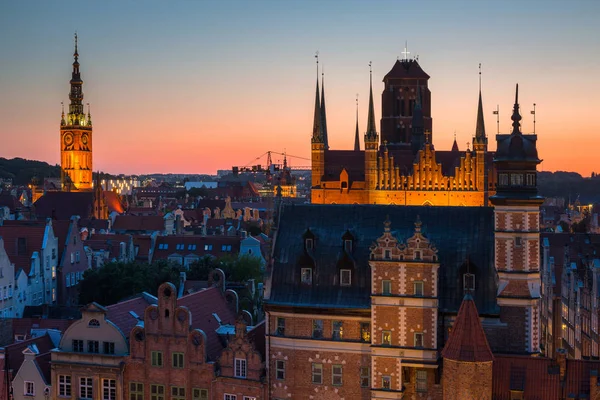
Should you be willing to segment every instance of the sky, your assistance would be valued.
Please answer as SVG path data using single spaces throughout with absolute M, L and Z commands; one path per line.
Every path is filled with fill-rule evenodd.
M 380 119 L 381 82 L 407 44 L 412 56 L 418 55 L 420 65 L 431 77 L 428 84 L 432 94 L 433 140 L 437 149 L 450 149 L 455 132 L 461 150 L 475 133 L 478 91 L 478 64 L 482 64 L 483 106 L 491 150 L 495 149 L 496 117 L 492 111 L 500 106 L 500 132 L 509 132 L 515 83 L 519 83 L 523 132 L 534 131 L 531 110 L 536 102 L 536 129 L 542 171 L 576 171 L 586 176 L 599 171 L 600 121 L 596 114 L 600 108 L 600 1 L 390 1 L 314 0 L 296 1 L 40 1 L 0 1 L 0 157 L 20 157 L 58 163 L 61 101 L 67 104 L 73 57 L 73 33 L 77 31 L 85 103 L 90 102 L 93 122 L 94 169 L 110 173 L 213 173 L 217 170 L 263 162 L 255 159 L 269 150 L 287 154 L 291 166 L 310 166 L 310 141 L 314 108 L 315 50 L 324 68 L 329 139 L 331 149 L 352 149 L 355 123 L 355 97 L 359 95 L 359 122 L 362 133 L 366 129 L 369 65 L 372 60 L 376 117 Z

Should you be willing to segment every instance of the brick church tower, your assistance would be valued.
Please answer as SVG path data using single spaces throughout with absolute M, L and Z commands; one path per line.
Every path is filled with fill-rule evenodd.
M 517 85 L 512 120 L 513 129 L 511 134 L 497 134 L 497 149 L 494 160 L 498 176 L 497 193 L 489 198 L 494 207 L 495 221 L 495 265 L 498 276 L 497 302 L 500 307 L 500 319 L 507 324 L 507 351 L 523 353 L 539 353 L 540 348 L 540 257 L 539 208 L 544 199 L 537 193 L 537 166 L 541 161 L 538 157 L 535 134 L 525 134 L 521 132 Z
M 326 125 L 324 88 L 322 92 L 322 98 L 319 100 L 318 60 L 317 62 L 317 70 L 316 91 L 313 127 L 311 141 L 311 154 L 312 176 L 312 183 L 313 187 L 321 187 L 321 180 L 325 171 L 325 152 L 328 148 L 327 141 L 328 143 Z
M 66 117 L 63 109 L 61 117 L 60 136 L 61 162 L 61 179 L 62 189 L 68 191 L 74 190 L 87 191 L 92 189 L 92 173 L 93 169 L 92 162 L 92 124 L 89 106 L 87 116 L 84 112 L 82 87 L 83 83 L 79 69 L 77 41 L 77 35 L 75 35 L 75 46 L 72 76 L 70 83 L 71 89 L 69 94 L 70 104 Z

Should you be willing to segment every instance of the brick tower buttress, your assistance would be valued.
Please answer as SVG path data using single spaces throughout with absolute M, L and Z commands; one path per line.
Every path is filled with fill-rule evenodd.
M 497 172 L 497 192 L 489 198 L 494 207 L 495 221 L 495 265 L 498 277 L 497 301 L 500 308 L 500 319 L 508 324 L 508 331 L 511 336 L 508 342 L 508 351 L 536 354 L 540 352 L 540 296 L 541 298 L 539 209 L 544 199 L 537 193 L 537 166 L 541 161 L 538 157 L 536 145 L 537 136 L 533 134 L 521 134 L 517 84 L 512 120 L 513 129 L 511 134 L 497 134 L 497 149 L 494 160 Z
M 376 129 L 373 100 L 372 79 L 372 71 L 370 71 L 370 89 L 368 113 L 367 125 L 367 129 L 364 136 L 365 146 L 365 190 L 372 191 L 376 189 L 377 185 L 378 163 L 377 165 L 379 142 L 379 135 Z
M 61 115 L 60 138 L 61 160 L 61 184 L 63 190 L 77 190 L 90 191 L 93 187 L 92 173 L 93 169 L 92 150 L 92 124 L 89 106 L 87 116 L 84 112 L 82 82 L 79 66 L 77 42 L 77 35 L 75 35 L 75 46 L 73 66 L 69 97 L 70 101 L 68 113 L 65 117 L 64 108 Z

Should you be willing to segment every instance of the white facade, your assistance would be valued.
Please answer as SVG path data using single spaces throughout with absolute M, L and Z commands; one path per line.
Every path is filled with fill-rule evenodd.
M 7 318 L 11 318 L 15 316 L 15 308 L 14 304 L 15 294 L 15 277 L 14 264 L 11 263 L 5 250 L 4 243 L 0 236 L 0 317 Z

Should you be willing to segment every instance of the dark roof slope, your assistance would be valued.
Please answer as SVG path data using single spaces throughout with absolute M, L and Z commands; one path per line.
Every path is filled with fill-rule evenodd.
M 368 263 L 370 252 L 369 247 L 383 232 L 383 223 L 389 214 L 395 236 L 404 241 L 414 234 L 414 223 L 419 215 L 423 225 L 423 233 L 437 246 L 440 263 L 439 289 L 440 307 L 442 311 L 457 312 L 463 297 L 462 275 L 466 272 L 468 259 L 469 271 L 476 275 L 476 289 L 473 295 L 477 307 L 482 314 L 497 314 L 495 274 L 493 263 L 493 209 L 489 207 L 439 207 L 356 205 L 284 205 L 274 249 L 275 264 L 273 268 L 269 303 L 274 304 L 321 307 L 356 308 L 370 309 L 370 269 Z M 342 238 L 347 229 L 354 237 L 352 256 L 356 263 L 356 272 L 352 274 L 353 278 L 352 286 L 344 287 L 333 284 L 338 274 L 337 264 L 344 252 Z M 312 262 L 316 265 L 311 286 L 300 285 L 300 266 L 306 262 Z M 313 251 L 308 252 L 304 250 L 303 236 L 308 227 L 316 238 Z
M 22 268 L 26 275 L 29 275 L 31 267 L 31 259 L 33 252 L 41 252 L 45 232 L 45 225 L 41 224 L 33 224 L 31 225 L 14 225 L 0 226 L 0 235 L 3 239 L 6 252 L 10 260 L 15 266 L 15 273 Z M 24 246 L 19 253 L 19 238 Z
M 559 399 L 561 391 L 560 388 L 560 377 L 558 367 L 553 359 L 538 357 L 503 355 L 495 355 L 492 370 L 492 395 L 493 399 L 504 400 L 511 400 L 511 390 L 523 391 L 524 399 Z
M 93 215 L 94 192 L 58 192 L 48 192 L 45 194 L 34 203 L 36 214 L 38 218 L 50 218 L 62 220 L 69 220 L 73 215 L 77 215 L 84 219 L 89 218 Z
M 404 79 L 409 78 L 418 79 L 422 79 L 426 80 L 430 78 L 428 74 L 427 75 L 415 59 L 411 60 L 397 60 L 392 68 L 385 76 L 383 80 L 385 81 L 389 79 Z
M 475 304 L 470 294 L 467 294 L 462 303 L 448 339 L 442 352 L 442 356 L 446 359 L 465 362 L 488 362 L 494 359 L 481 324 Z
M 142 216 L 120 215 L 115 218 L 113 229 L 115 231 L 161 231 L 165 230 L 165 225 L 163 217 L 159 216 Z

